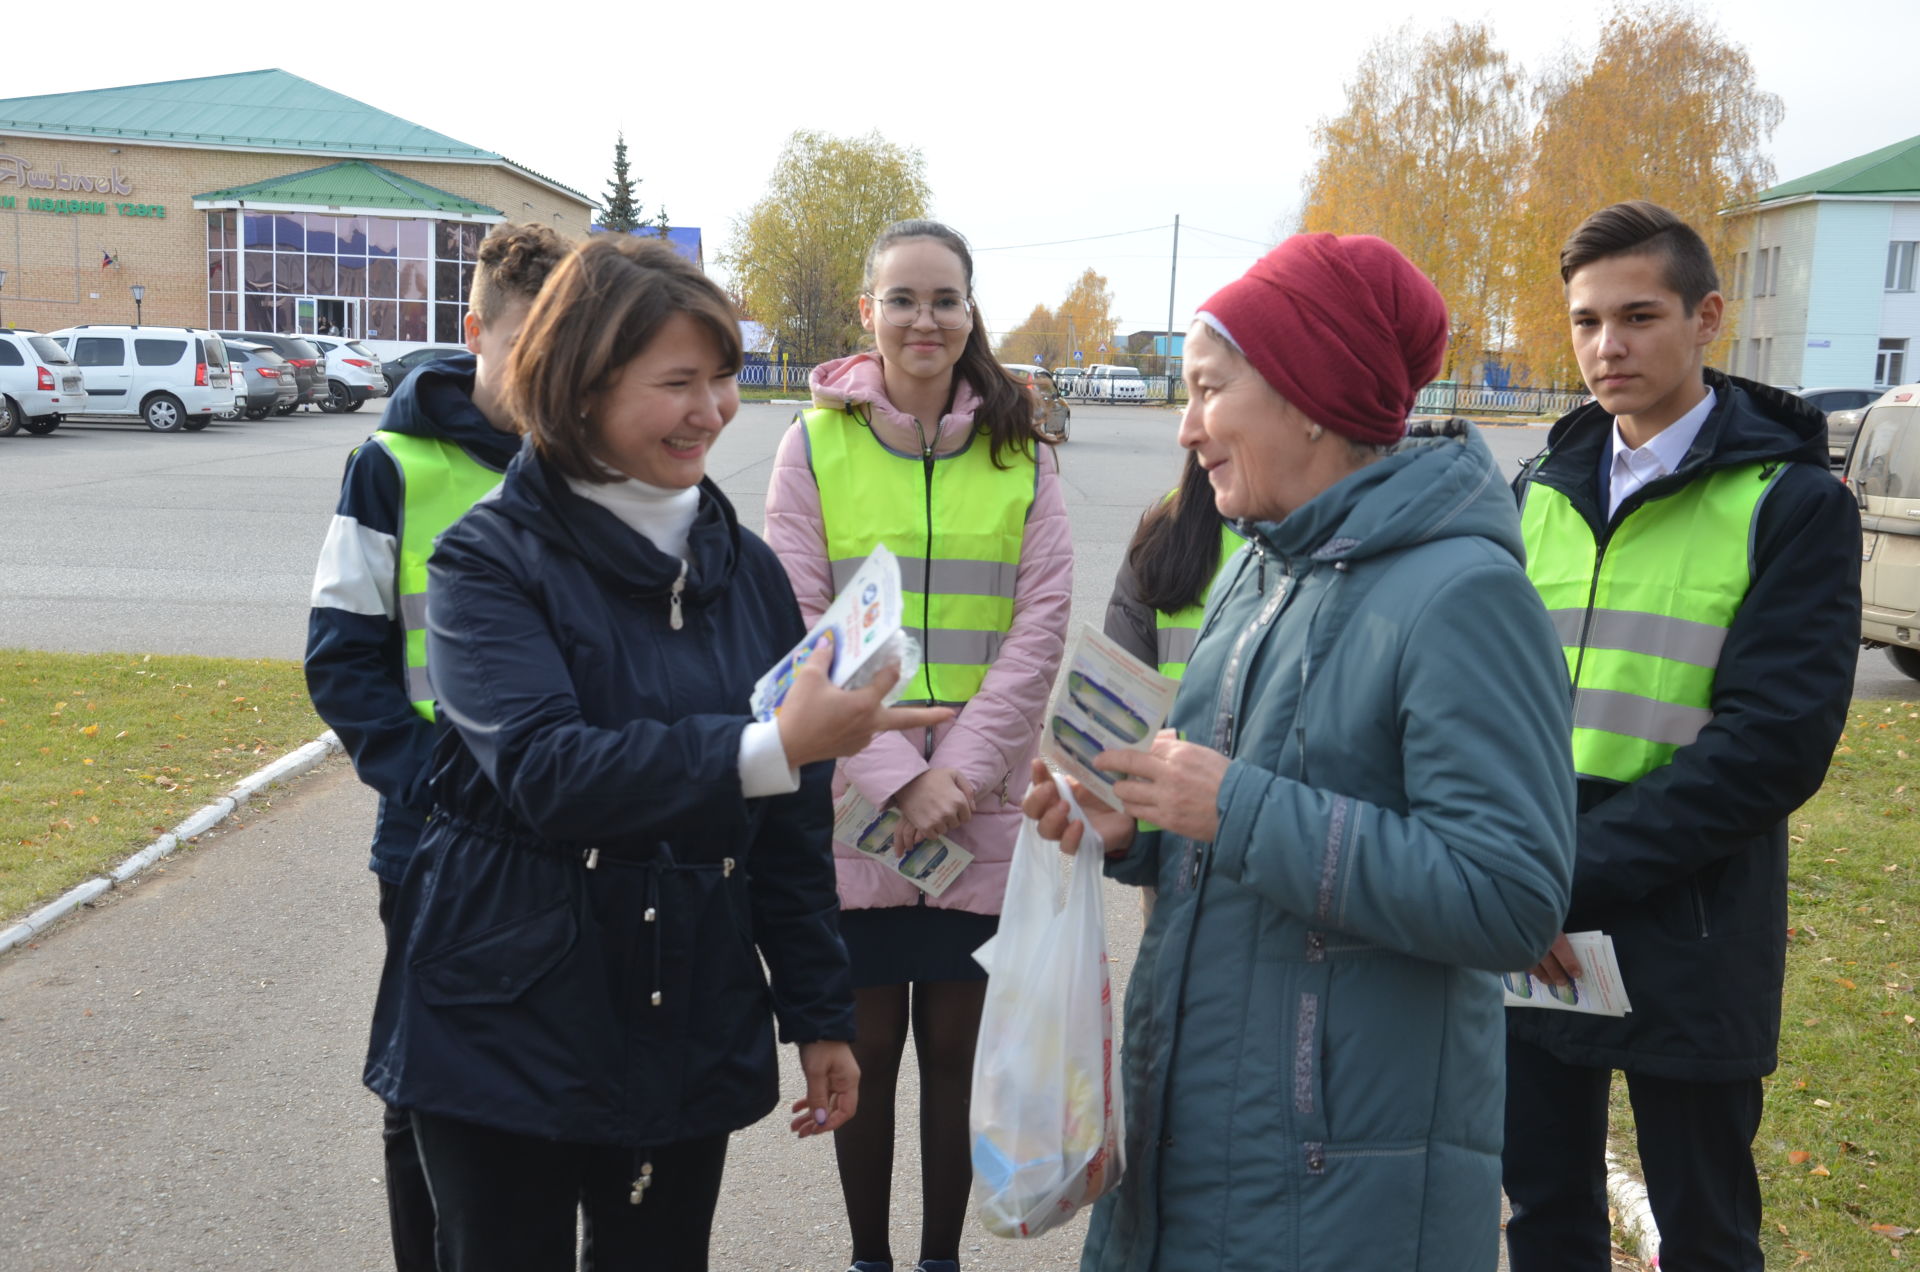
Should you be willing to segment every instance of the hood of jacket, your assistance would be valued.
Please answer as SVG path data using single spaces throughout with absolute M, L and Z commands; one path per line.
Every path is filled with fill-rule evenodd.
M 817 365 L 810 376 L 810 388 L 814 407 L 855 413 L 865 420 L 882 443 L 895 450 L 916 455 L 923 453 L 928 435 L 921 421 L 900 411 L 887 399 L 882 361 L 878 354 L 868 351 Z M 981 399 L 973 387 L 962 377 L 956 383 L 951 408 L 932 431 L 933 452 L 946 455 L 964 448 L 970 436 Z
M 664 553 L 604 507 L 573 493 L 562 476 L 542 462 L 530 442 L 515 455 L 498 490 L 483 503 L 499 516 L 542 541 L 549 550 L 573 556 L 623 590 L 640 595 L 665 597 L 682 575 L 682 561 Z M 689 532 L 683 599 L 694 605 L 708 604 L 727 588 L 741 558 L 740 526 L 731 503 L 710 478 L 702 478 L 700 504 Z
M 1798 397 L 1776 388 L 1707 369 L 1704 377 L 1716 396 L 1716 403 L 1678 469 L 1652 486 L 1683 481 L 1710 469 L 1757 463 L 1807 462 L 1826 469 L 1828 461 L 1825 415 Z M 1539 462 L 1538 477 L 1563 490 L 1583 489 L 1600 466 L 1603 449 L 1610 445 L 1615 418 L 1594 401 L 1557 420 L 1549 435 L 1546 455 Z
M 1359 560 L 1395 551 L 1420 543 L 1454 537 L 1476 537 L 1488 540 L 1523 562 L 1524 550 L 1513 499 L 1477 429 L 1462 424 L 1436 436 L 1408 436 L 1382 458 L 1339 481 L 1280 522 L 1241 523 L 1236 528 L 1284 559 L 1305 558 L 1317 561 Z
M 497 468 L 505 468 L 520 448 L 520 436 L 495 429 L 473 402 L 472 394 L 478 359 L 468 352 L 434 359 L 422 364 L 396 388 L 379 423 L 385 431 L 452 441 L 481 461 Z

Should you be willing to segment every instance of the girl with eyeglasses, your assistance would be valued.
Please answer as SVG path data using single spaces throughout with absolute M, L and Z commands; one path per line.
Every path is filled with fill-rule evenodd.
M 875 806 L 903 814 L 893 853 L 936 835 L 948 836 L 975 858 L 937 898 L 920 893 L 887 861 L 836 841 L 842 931 L 852 961 L 856 1004 L 855 1055 L 862 1073 L 860 1115 L 834 1134 L 852 1238 L 852 1272 L 894 1272 L 888 1232 L 895 1130 L 894 1089 L 906 1039 L 913 1032 L 921 1086 L 922 1227 L 917 1270 L 955 1272 L 969 1191 L 968 1098 L 986 976 L 970 955 L 995 932 L 1029 764 L 1064 644 L 1071 594 L 1071 544 L 1055 459 L 1036 428 L 1029 392 L 997 364 L 972 299 L 972 259 L 964 238 L 941 223 L 913 219 L 888 226 L 868 253 L 858 314 L 874 348 L 815 368 L 811 381 L 813 408 L 800 414 L 780 445 L 767 500 L 767 538 L 783 562 L 810 623 L 876 544 L 885 543 L 900 559 L 908 625 L 922 645 L 923 663 L 903 701 L 956 708 L 952 724 L 882 738 L 837 766 L 835 797 L 851 786 Z

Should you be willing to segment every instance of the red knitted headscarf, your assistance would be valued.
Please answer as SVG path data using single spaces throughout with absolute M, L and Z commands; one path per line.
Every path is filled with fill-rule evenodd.
M 1448 332 L 1447 306 L 1435 286 L 1392 245 L 1375 236 L 1318 234 L 1293 235 L 1204 303 L 1197 317 L 1235 346 L 1277 392 L 1314 422 L 1357 441 L 1388 444 L 1402 438 L 1418 392 L 1441 368 Z

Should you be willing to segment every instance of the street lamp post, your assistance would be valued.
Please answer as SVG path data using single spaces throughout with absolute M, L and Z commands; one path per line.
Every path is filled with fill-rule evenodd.
M 3 291 L 5 282 L 7 277 L 7 271 L 0 268 L 0 291 Z M 4 328 L 4 323 L 0 321 L 0 328 Z
M 141 325 L 141 310 L 146 289 L 143 285 L 135 284 L 131 287 L 132 296 L 136 306 L 136 326 Z

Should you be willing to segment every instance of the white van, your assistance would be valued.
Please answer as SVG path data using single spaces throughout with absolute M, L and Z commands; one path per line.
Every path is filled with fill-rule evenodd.
M 1891 388 L 1866 410 L 1842 475 L 1860 505 L 1862 525 L 1862 644 L 1869 648 L 1885 646 L 1894 665 L 1907 676 L 1920 680 L 1920 383 Z
M 186 327 L 85 324 L 51 333 L 52 338 L 65 349 L 83 378 L 88 401 L 84 416 L 137 418 L 155 432 L 196 431 L 205 428 L 215 415 L 234 410 L 237 395 L 243 405 L 245 390 L 235 391 L 222 341 L 211 331 Z
M 1075 386 L 1075 395 L 1086 400 L 1116 402 L 1144 402 L 1147 397 L 1146 382 L 1136 367 L 1101 364 L 1095 364 L 1089 367 Z

